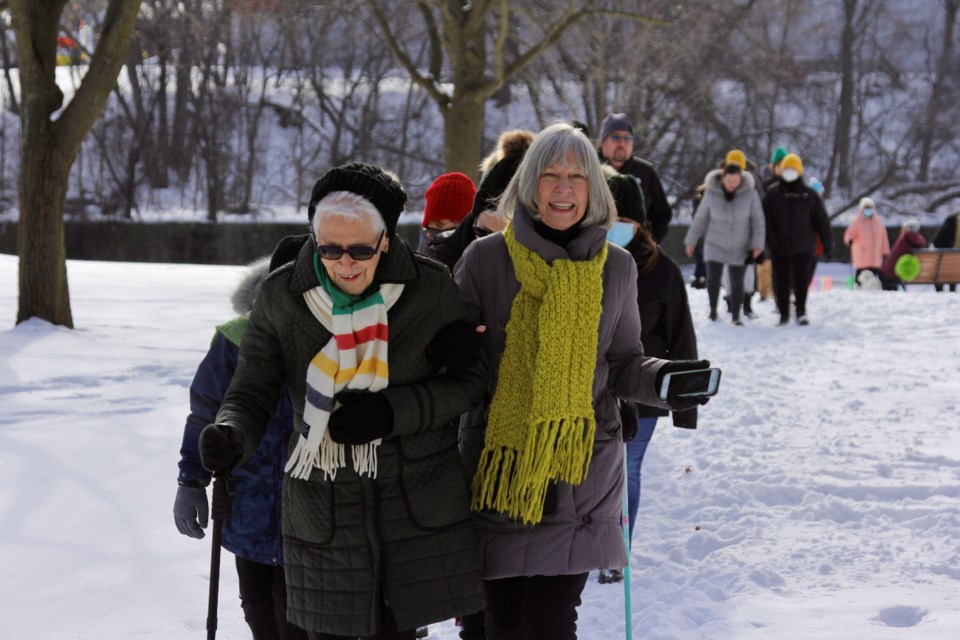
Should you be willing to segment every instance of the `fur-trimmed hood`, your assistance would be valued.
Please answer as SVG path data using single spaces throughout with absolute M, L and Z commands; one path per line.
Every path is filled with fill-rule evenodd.
M 482 162 L 480 167 L 482 175 L 486 175 L 494 165 L 504 158 L 524 154 L 534 139 L 535 135 L 532 131 L 519 129 L 504 131 L 498 138 L 496 149 L 487 156 Z
M 232 307 L 237 314 L 245 316 L 249 315 L 255 300 L 260 291 L 262 285 L 269 273 L 270 257 L 263 257 L 249 264 L 230 296 Z
M 723 169 L 714 169 L 707 173 L 704 179 L 705 189 L 709 191 L 722 191 L 722 181 Z M 738 191 L 752 190 L 756 188 L 753 175 L 748 170 L 741 173 L 741 183 L 737 190 Z

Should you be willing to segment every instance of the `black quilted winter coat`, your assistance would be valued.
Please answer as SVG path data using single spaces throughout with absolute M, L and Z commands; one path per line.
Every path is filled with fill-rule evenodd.
M 394 410 L 394 432 L 379 446 L 377 478 L 359 477 L 349 462 L 331 482 L 316 470 L 306 482 L 284 475 L 282 519 L 289 621 L 310 631 L 349 636 L 367 636 L 381 632 L 382 601 L 389 606 L 401 631 L 480 610 L 482 603 L 476 539 L 469 509 L 469 484 L 457 451 L 457 428 L 450 422 L 482 398 L 486 374 L 438 375 L 425 358 L 426 346 L 442 326 L 466 316 L 456 285 L 444 266 L 415 254 L 396 236 L 377 268 L 375 283 L 404 283 L 404 293 L 389 311 L 389 386 L 383 392 Z M 317 285 L 311 242 L 304 241 L 294 260 L 273 270 L 258 297 L 241 348 L 240 363 L 217 418 L 218 423 L 238 425 L 245 431 L 247 456 L 252 452 L 263 435 L 283 384 L 290 389 L 295 428 L 301 431 L 307 364 L 332 337 L 307 309 L 302 293 Z

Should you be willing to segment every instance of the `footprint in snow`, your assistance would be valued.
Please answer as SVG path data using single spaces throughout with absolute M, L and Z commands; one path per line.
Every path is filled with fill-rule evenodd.
M 903 628 L 916 626 L 921 622 L 928 612 L 917 607 L 903 605 L 885 608 L 880 610 L 879 615 L 872 620 L 881 622 L 890 627 Z

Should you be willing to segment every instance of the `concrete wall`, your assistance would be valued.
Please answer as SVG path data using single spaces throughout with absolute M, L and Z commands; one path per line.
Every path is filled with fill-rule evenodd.
M 68 258 L 86 260 L 240 265 L 269 254 L 283 236 L 303 233 L 308 229 L 305 224 L 250 223 L 140 223 L 118 222 L 66 222 L 66 249 Z M 682 248 L 687 225 L 672 225 L 662 245 L 666 253 L 682 264 L 690 262 Z M 0 222 L 0 253 L 17 254 L 17 224 Z M 842 242 L 843 227 L 834 227 L 834 261 L 849 261 L 849 252 Z M 409 245 L 416 247 L 419 229 L 416 225 L 403 225 L 397 230 Z M 928 239 L 933 237 L 937 227 L 923 227 L 920 232 Z M 899 232 L 899 228 L 888 227 L 891 246 Z

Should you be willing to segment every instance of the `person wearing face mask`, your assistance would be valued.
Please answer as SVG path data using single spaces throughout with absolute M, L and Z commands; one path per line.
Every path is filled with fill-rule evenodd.
M 682 272 L 676 263 L 662 251 L 653 237 L 643 213 L 641 192 L 632 177 L 615 173 L 606 166 L 604 171 L 617 208 L 617 218 L 608 233 L 608 241 L 624 248 L 630 253 L 637 265 L 637 298 L 641 321 L 641 340 L 645 354 L 659 358 L 697 360 L 697 343 Z M 634 436 L 630 425 L 623 425 L 626 447 L 629 533 L 631 541 L 635 527 L 641 490 L 641 466 L 659 417 L 669 415 L 670 411 L 646 405 L 636 404 L 637 422 Z M 697 428 L 697 407 L 689 410 L 672 413 L 673 426 L 691 429 Z M 623 569 L 605 569 L 600 572 L 600 583 L 613 583 L 623 581 Z
M 806 302 L 810 273 L 810 266 L 816 254 L 818 234 L 824 248 L 824 254 L 829 256 L 832 251 L 832 239 L 829 221 L 821 197 L 801 179 L 803 167 L 800 157 L 795 154 L 788 154 L 782 162 L 782 171 L 779 181 L 768 189 L 763 199 L 763 209 L 766 220 L 766 239 L 772 261 L 774 290 L 780 316 L 780 326 L 786 325 L 789 321 L 790 292 L 792 287 L 795 295 L 796 320 L 799 325 L 808 325 Z
M 692 257 L 699 238 L 704 237 L 704 256 L 707 267 L 707 288 L 710 307 L 710 320 L 718 320 L 717 306 L 724 265 L 728 268 L 731 282 L 730 301 L 733 324 L 742 327 L 740 316 L 744 291 L 745 260 L 749 257 L 755 260 L 763 250 L 765 234 L 765 223 L 760 199 L 754 186 L 754 177 L 746 169 L 743 153 L 734 149 L 726 158 L 723 169 L 716 169 L 708 173 L 704 180 L 705 192 L 684 241 L 687 255 Z
M 846 245 L 850 248 L 851 262 L 856 270 L 857 283 L 861 273 L 868 270 L 872 272 L 879 278 L 884 260 L 890 252 L 890 246 L 887 231 L 883 220 L 876 212 L 876 206 L 873 200 L 865 197 L 860 200 L 857 215 L 845 231 L 843 238 Z

